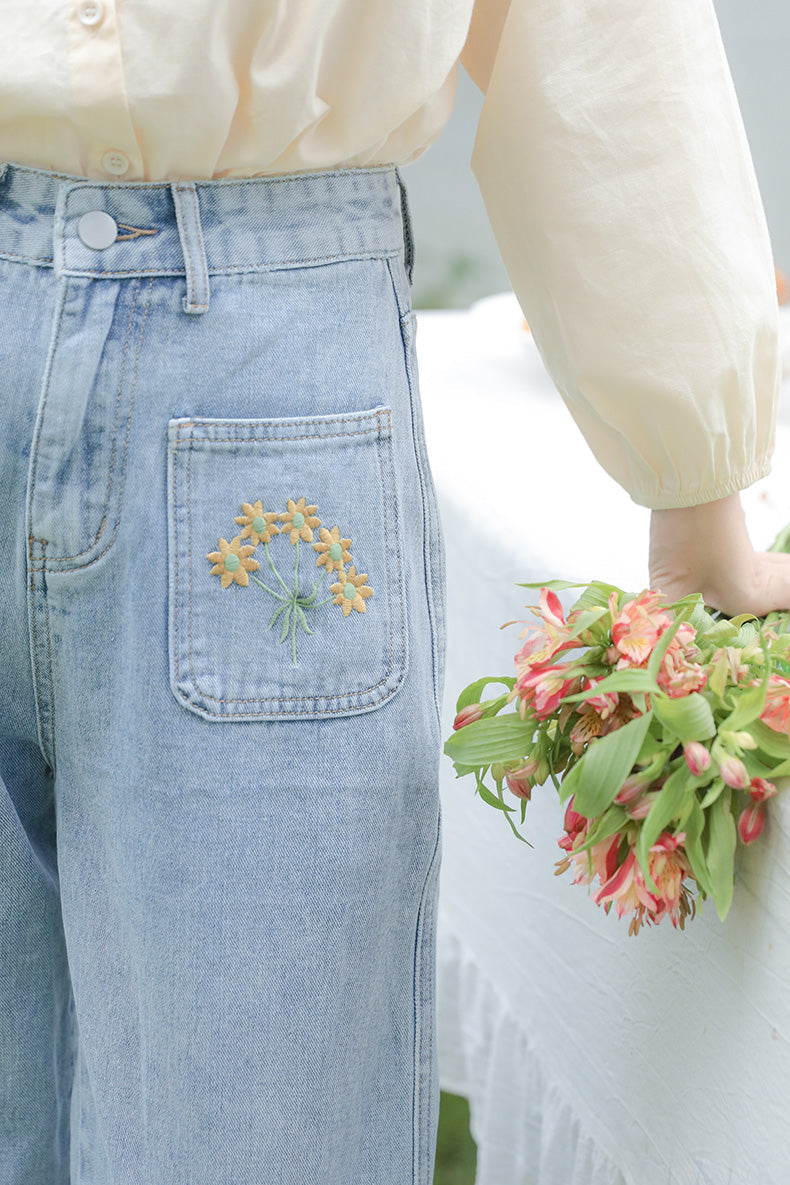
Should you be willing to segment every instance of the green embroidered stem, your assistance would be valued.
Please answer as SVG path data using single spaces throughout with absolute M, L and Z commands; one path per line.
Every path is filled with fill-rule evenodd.
M 286 598 L 281 594 L 270 588 L 257 577 L 253 574 L 249 573 L 250 578 L 254 580 L 268 592 L 279 600 L 287 602 L 288 598 Z
M 298 576 L 300 552 L 300 541 L 297 536 L 295 547 L 295 558 L 294 581 L 294 591 L 293 595 L 295 601 L 298 600 L 299 593 L 298 582 Z
M 293 594 L 283 580 L 273 561 L 268 543 L 265 543 L 264 546 L 269 564 L 274 574 L 281 585 L 289 600 L 293 599 Z
M 285 613 L 283 621 L 283 626 L 281 634 L 281 642 L 284 642 L 287 636 L 290 624 L 291 610 L 296 607 L 291 603 L 285 607 Z

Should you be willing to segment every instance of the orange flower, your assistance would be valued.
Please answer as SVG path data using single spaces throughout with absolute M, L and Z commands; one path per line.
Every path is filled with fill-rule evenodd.
M 347 549 L 351 544 L 351 539 L 341 539 L 338 526 L 334 526 L 330 531 L 325 527 L 321 527 L 319 532 L 321 541 L 312 545 L 318 554 L 317 566 L 325 565 L 325 571 L 330 575 L 334 570 L 342 577 L 345 563 L 350 563 L 352 559 L 351 553 Z
M 262 504 L 259 499 L 254 505 L 247 503 L 242 503 L 243 515 L 235 517 L 235 522 L 244 527 L 241 533 L 241 539 L 249 538 L 253 546 L 257 546 L 261 541 L 265 544 L 271 541 L 272 536 L 279 533 L 280 529 L 274 524 L 279 515 L 273 512 L 263 512 Z
M 211 574 L 220 576 L 222 588 L 227 588 L 233 581 L 242 586 L 246 586 L 250 583 L 248 573 L 259 569 L 259 563 L 250 557 L 255 550 L 254 546 L 241 544 L 240 536 L 236 536 L 230 544 L 223 538 L 219 538 L 219 550 L 208 554 L 207 559 L 214 565 L 211 570 Z
M 360 613 L 366 613 L 365 599 L 373 595 L 373 590 L 367 586 L 368 574 L 357 574 L 353 564 L 339 582 L 330 586 L 330 591 L 334 594 L 334 603 L 341 606 L 344 616 L 348 617 L 353 609 Z
M 291 499 L 287 500 L 288 512 L 279 514 L 279 518 L 285 525 L 281 530 L 283 534 L 289 533 L 290 543 L 295 545 L 300 538 L 306 542 L 313 543 L 313 530 L 321 525 L 321 519 L 315 516 L 316 505 L 306 506 L 306 500 L 303 496 L 296 502 Z

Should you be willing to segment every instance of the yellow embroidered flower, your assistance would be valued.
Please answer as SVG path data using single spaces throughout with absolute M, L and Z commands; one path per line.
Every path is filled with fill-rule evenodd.
M 353 564 L 339 582 L 330 586 L 330 592 L 334 594 L 334 603 L 341 606 L 344 616 L 347 617 L 353 609 L 361 613 L 366 613 L 365 599 L 373 595 L 373 590 L 366 585 L 368 578 L 367 574 L 357 574 Z
M 235 536 L 230 544 L 223 538 L 219 538 L 219 550 L 208 554 L 207 559 L 214 565 L 211 569 L 211 574 L 220 575 L 222 588 L 227 588 L 233 581 L 242 586 L 246 586 L 250 583 L 248 573 L 259 569 L 259 563 L 250 556 L 255 550 L 254 546 L 241 544 L 240 536 Z
M 241 539 L 249 538 L 254 547 L 261 542 L 265 544 L 271 541 L 272 536 L 279 533 L 280 528 L 275 525 L 278 515 L 273 512 L 263 512 L 262 504 L 259 499 L 254 505 L 247 503 L 242 503 L 243 515 L 235 517 L 235 522 L 244 527 L 241 533 Z
M 286 524 L 281 530 L 283 534 L 289 533 L 290 543 L 295 545 L 300 537 L 306 542 L 313 543 L 313 528 L 318 528 L 321 524 L 321 519 L 314 516 L 318 506 L 305 506 L 306 499 L 302 496 L 297 503 L 291 499 L 287 500 L 288 511 L 278 516 L 281 521 Z
M 351 562 L 352 558 L 351 553 L 347 549 L 351 544 L 351 539 L 341 539 L 338 526 L 334 526 L 331 531 L 322 526 L 319 531 L 321 542 L 311 545 L 319 554 L 316 562 L 318 566 L 325 565 L 325 570 L 328 575 L 335 571 L 341 576 L 344 574 L 344 565 Z

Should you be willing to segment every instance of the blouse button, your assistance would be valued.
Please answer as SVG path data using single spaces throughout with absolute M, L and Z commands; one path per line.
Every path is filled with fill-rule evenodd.
M 118 150 L 112 150 L 105 153 L 102 158 L 102 167 L 108 172 L 114 175 L 120 176 L 127 172 L 130 165 L 129 158 L 122 152 Z
M 77 12 L 79 20 L 86 26 L 94 26 L 100 23 L 104 15 L 104 7 L 100 0 L 84 0 L 79 4 Z

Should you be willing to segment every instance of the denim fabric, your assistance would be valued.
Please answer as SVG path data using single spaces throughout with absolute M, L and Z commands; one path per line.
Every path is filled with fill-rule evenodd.
M 390 168 L 188 183 L 100 183 L 10 164 L 0 169 L 0 1181 L 13 1185 L 430 1185 L 438 1096 L 433 1040 L 435 907 L 440 846 L 437 775 L 443 654 L 443 550 L 420 416 L 407 268 L 408 216 L 398 173 Z M 84 242 L 85 213 L 109 213 L 117 231 L 106 247 Z

